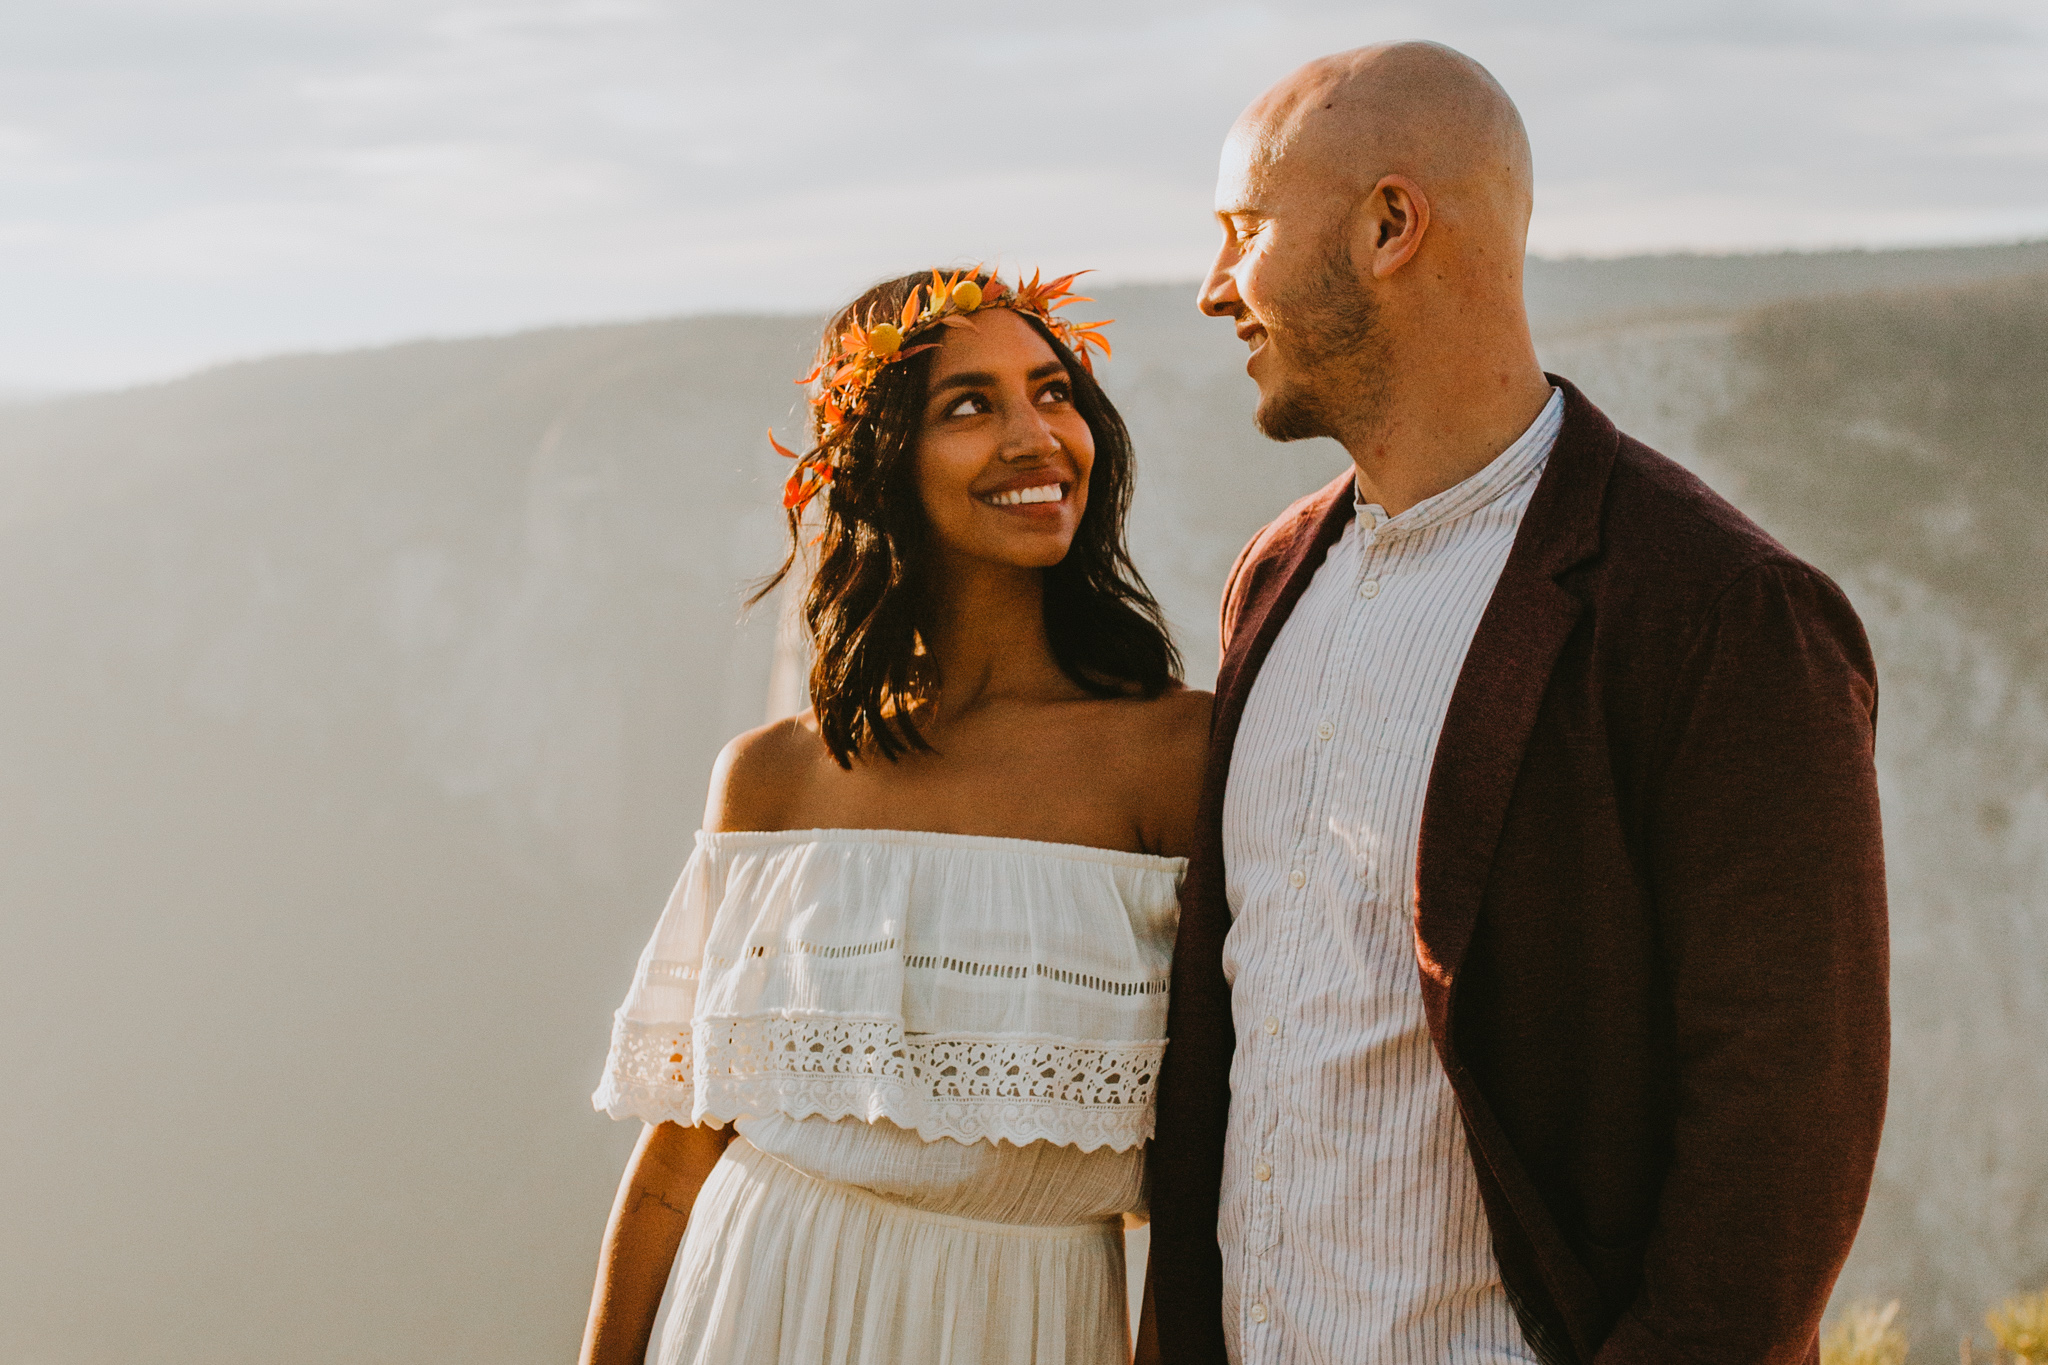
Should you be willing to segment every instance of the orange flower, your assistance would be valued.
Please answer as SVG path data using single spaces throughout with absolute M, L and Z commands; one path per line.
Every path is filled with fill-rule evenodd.
M 786 510 L 799 511 L 826 485 L 833 481 L 834 471 L 830 465 L 806 463 L 798 466 L 784 485 L 783 505 Z
M 913 286 L 896 318 L 854 320 L 841 332 L 828 355 L 797 383 L 818 388 L 811 401 L 819 445 L 807 456 L 799 456 L 769 436 L 773 449 L 798 462 L 784 489 L 784 507 L 797 512 L 835 477 L 831 454 L 847 437 L 847 429 L 859 418 L 870 387 L 883 369 L 933 347 L 938 343 L 909 344 L 939 326 L 967 326 L 966 315 L 991 307 L 1005 307 L 1034 316 L 1092 372 L 1094 351 L 1111 356 L 1110 344 L 1098 333 L 1109 321 L 1080 324 L 1056 315 L 1058 309 L 1091 299 L 1071 292 L 1079 271 L 1046 282 L 1036 270 L 1030 280 L 1014 289 L 979 266 L 945 277 L 935 270 L 930 283 Z
M 782 445 L 770 428 L 768 438 L 773 449 L 782 456 L 797 461 L 796 467 L 784 485 L 783 506 L 789 510 L 799 510 L 826 485 L 833 481 L 835 471 L 824 455 L 817 450 L 807 457 Z

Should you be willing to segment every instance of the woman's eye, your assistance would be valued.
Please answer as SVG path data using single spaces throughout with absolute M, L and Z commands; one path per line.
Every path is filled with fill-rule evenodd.
M 977 396 L 968 396 L 958 400 L 944 413 L 948 417 L 958 417 L 976 415 L 987 410 L 986 404 Z
M 1064 384 L 1056 383 L 1047 387 L 1041 394 L 1038 401 L 1042 404 L 1061 404 L 1071 402 L 1071 392 L 1068 386 Z

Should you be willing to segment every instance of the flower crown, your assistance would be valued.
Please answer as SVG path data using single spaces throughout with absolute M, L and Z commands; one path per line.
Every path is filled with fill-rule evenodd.
M 1036 318 L 1092 372 L 1091 346 L 1110 357 L 1112 348 L 1099 333 L 1112 319 L 1083 324 L 1056 315 L 1056 310 L 1073 303 L 1094 301 L 1068 288 L 1082 271 L 1042 283 L 1036 270 L 1029 282 L 1012 289 L 992 273 L 980 284 L 981 267 L 946 277 L 934 270 L 931 283 L 914 286 L 897 318 L 855 320 L 835 339 L 825 358 L 797 384 L 818 386 L 809 404 L 819 434 L 813 449 L 803 456 L 785 447 L 769 432 L 769 442 L 778 453 L 797 462 L 784 488 L 783 507 L 797 513 L 835 477 L 834 454 L 845 442 L 882 370 L 939 343 L 910 344 L 938 327 L 966 325 L 966 315 L 991 307 L 1007 308 Z

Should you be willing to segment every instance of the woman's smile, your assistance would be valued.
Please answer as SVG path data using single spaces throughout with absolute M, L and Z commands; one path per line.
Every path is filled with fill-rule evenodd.
M 946 330 L 933 356 L 924 424 L 917 447 L 919 481 L 933 538 L 945 556 L 1015 570 L 1039 570 L 1059 563 L 1068 553 L 1086 510 L 1095 452 L 1093 433 L 1075 404 L 1073 380 L 1044 337 L 1015 312 L 985 309 L 965 325 Z
M 1026 509 L 1036 505 L 1055 504 L 1064 502 L 1069 485 L 1063 482 L 1044 482 L 1031 485 L 997 490 L 979 495 L 981 501 L 991 506 L 1006 510 Z

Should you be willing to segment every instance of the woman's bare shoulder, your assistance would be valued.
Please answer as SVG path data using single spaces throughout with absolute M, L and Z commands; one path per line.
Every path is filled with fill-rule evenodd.
M 1137 775 L 1133 790 L 1146 846 L 1152 851 L 1183 857 L 1191 851 L 1208 755 L 1213 695 L 1207 691 L 1179 688 L 1140 703 L 1134 718 L 1139 722 L 1126 732 L 1127 751 Z
M 1205 741 L 1213 710 L 1214 694 L 1209 691 L 1184 687 L 1179 687 L 1162 693 L 1151 702 L 1176 729 L 1199 731 Z
M 713 770 L 703 824 L 707 831 L 769 831 L 787 828 L 787 814 L 815 772 L 824 748 L 809 712 L 769 723 L 736 737 L 723 746 Z
M 1142 719 L 1141 735 L 1148 747 L 1184 759 L 1192 754 L 1198 762 L 1206 756 L 1214 699 L 1209 691 L 1178 687 L 1137 703 L 1138 714 Z

